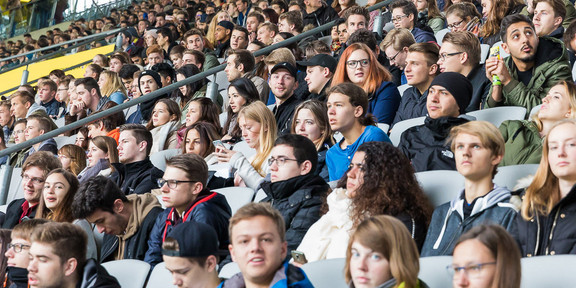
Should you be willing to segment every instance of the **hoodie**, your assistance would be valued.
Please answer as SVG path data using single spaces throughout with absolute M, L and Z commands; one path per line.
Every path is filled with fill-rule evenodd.
M 421 253 L 422 257 L 433 256 L 452 255 L 453 250 L 457 240 L 463 234 L 475 226 L 483 224 L 497 224 L 502 226 L 509 232 L 516 224 L 516 216 L 518 211 L 517 207 L 510 203 L 511 194 L 508 189 L 494 185 L 494 189 L 484 196 L 476 198 L 471 205 L 473 206 L 469 216 L 465 218 L 464 208 L 465 202 L 465 192 L 463 190 L 458 198 L 442 205 L 435 209 Z

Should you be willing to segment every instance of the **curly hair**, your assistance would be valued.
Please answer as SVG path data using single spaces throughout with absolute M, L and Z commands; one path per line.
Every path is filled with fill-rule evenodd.
M 356 152 L 365 152 L 364 169 L 369 172 L 363 174 L 363 182 L 352 200 L 352 208 L 351 217 L 354 228 L 368 216 L 374 216 L 382 214 L 396 216 L 403 213 L 407 213 L 417 222 L 429 224 L 432 211 L 432 207 L 416 179 L 414 170 L 406 156 L 400 150 L 389 143 L 381 142 L 366 142 L 359 147 Z M 338 187 L 346 187 L 348 177 L 346 172 L 338 183 Z

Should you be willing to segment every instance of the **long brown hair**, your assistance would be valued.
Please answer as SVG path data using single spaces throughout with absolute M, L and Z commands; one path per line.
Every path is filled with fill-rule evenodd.
M 324 143 L 328 142 L 330 145 L 334 145 L 333 132 L 330 127 L 327 112 L 326 104 L 317 100 L 308 100 L 298 105 L 295 110 L 291 127 L 291 133 L 295 135 L 296 125 L 296 119 L 300 111 L 304 109 L 308 109 L 314 116 L 316 123 L 321 131 L 321 137 L 313 142 L 317 150 L 320 150 L 324 144 Z
M 76 176 L 70 172 L 61 168 L 59 168 L 49 172 L 46 178 L 53 174 L 61 174 L 66 180 L 70 186 L 66 194 L 58 206 L 52 211 L 46 207 L 44 200 L 44 195 L 41 196 L 36 217 L 42 219 L 47 219 L 52 220 L 58 222 L 72 222 L 74 219 L 72 211 L 72 204 L 74 196 L 78 190 L 79 186 L 79 182 Z
M 492 10 L 488 11 L 488 15 L 486 21 L 482 27 L 480 34 L 482 37 L 486 37 L 501 33 L 500 32 L 500 26 L 502 19 L 509 14 L 510 10 L 515 7 L 524 3 L 520 0 L 488 0 L 492 2 Z
M 86 166 L 87 161 L 86 154 L 85 150 L 81 147 L 73 144 L 66 144 L 59 149 L 58 154 L 61 154 L 70 159 L 70 166 L 67 170 L 77 176 Z

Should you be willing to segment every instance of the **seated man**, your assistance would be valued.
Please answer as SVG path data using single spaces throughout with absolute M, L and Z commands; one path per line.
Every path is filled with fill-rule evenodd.
M 487 223 L 498 224 L 510 231 L 516 224 L 517 208 L 509 202 L 511 195 L 508 189 L 496 186 L 493 182 L 493 178 L 497 171 L 497 167 L 504 155 L 504 141 L 498 129 L 489 122 L 479 121 L 472 121 L 456 127 L 450 131 L 451 149 L 455 156 L 457 171 L 465 177 L 465 188 L 457 198 L 436 208 L 433 214 L 421 255 L 430 256 L 451 255 L 455 244 L 454 240 L 475 226 Z
M 251 52 L 247 50 L 243 49 L 238 49 L 230 52 L 226 61 L 226 65 L 225 72 L 227 76 L 228 81 L 231 82 L 237 79 L 242 77 L 247 78 L 253 82 L 257 89 L 261 100 L 263 100 L 267 98 L 270 92 L 270 88 L 267 82 L 262 78 L 252 73 L 255 67 L 255 59 Z
M 304 271 L 284 261 L 287 255 L 287 243 L 285 239 L 285 222 L 281 214 L 266 203 L 250 203 L 239 209 L 230 220 L 230 237 L 231 241 L 229 248 L 233 261 L 237 263 L 241 272 L 222 283 L 218 288 L 251 287 L 313 287 Z M 256 256 L 261 260 L 261 264 L 254 268 Z M 265 245 L 261 239 L 268 239 Z
M 399 0 L 401 1 L 396 1 L 390 5 L 390 11 L 392 11 L 392 22 L 395 28 L 404 28 L 409 30 L 413 35 L 417 43 L 424 43 L 428 42 L 433 43 L 437 43 L 433 32 L 431 28 L 425 27 L 429 29 L 423 29 L 416 27 L 417 18 L 418 14 L 418 10 L 413 2 L 408 0 Z
M 464 113 L 469 104 L 472 94 L 472 86 L 469 80 L 461 74 L 453 72 L 444 72 L 439 75 L 432 81 L 427 98 L 427 107 L 428 115 L 423 125 L 413 127 L 407 130 L 402 134 L 400 142 L 398 146 L 410 160 L 416 172 L 435 170 L 455 170 L 454 154 L 450 150 L 449 143 L 445 143 L 451 128 L 470 121 L 459 116 Z
M 27 117 L 27 121 L 25 133 L 25 138 L 27 141 L 35 138 L 53 130 L 51 126 L 52 121 L 46 117 L 35 115 Z M 39 151 L 47 151 L 57 155 L 58 151 L 57 144 L 53 138 L 48 139 L 43 141 L 35 144 L 29 149 L 28 156 Z
M 293 65 L 288 62 L 283 62 L 273 66 L 270 72 L 269 82 L 271 90 L 275 98 L 275 104 L 273 110 L 275 117 L 279 135 L 290 133 L 290 126 L 292 122 L 292 118 L 295 109 L 302 101 L 295 96 L 295 91 L 298 86 L 297 75 L 298 71 Z
M 115 139 L 118 144 L 119 137 L 119 126 L 125 124 L 125 117 L 123 112 L 118 112 L 108 116 L 95 121 L 87 125 L 89 138 L 93 138 L 99 136 L 107 136 Z M 96 113 L 102 112 L 107 109 L 118 105 L 115 102 L 111 101 L 104 105 L 103 109 L 95 112 Z
M 41 106 L 45 108 L 47 113 L 52 119 L 56 119 L 60 113 L 60 109 L 63 105 L 58 101 L 55 98 L 58 88 L 57 84 L 51 80 L 45 80 L 39 85 L 38 90 L 38 96 L 41 102 L 40 101 Z
M 162 194 L 162 200 L 167 208 L 158 216 L 148 242 L 149 247 L 144 261 L 154 265 L 162 261 L 162 244 L 169 233 L 178 225 L 183 222 L 195 221 L 207 224 L 216 230 L 221 249 L 225 249 L 229 241 L 227 228 L 231 214 L 231 210 L 224 196 L 215 192 L 211 192 L 206 187 L 208 176 L 208 168 L 204 159 L 195 154 L 184 154 L 175 156 L 166 161 L 166 170 L 162 179 L 158 181 Z
M 192 28 L 185 33 L 183 37 L 187 49 L 195 50 L 204 53 L 205 59 L 201 68 L 199 67 L 203 71 L 205 71 L 216 66 L 220 65 L 217 58 L 209 49 L 205 47 L 204 33 L 200 29 Z
M 395 84 L 399 85 L 407 84 L 407 80 L 404 71 L 406 64 L 406 59 L 408 54 L 408 50 L 411 45 L 415 43 L 414 36 L 407 29 L 401 28 L 397 29 L 395 28 L 388 32 L 388 33 L 381 43 L 381 50 L 384 51 L 386 57 L 389 62 L 390 66 L 389 70 L 394 76 L 399 78 Z M 399 70 L 400 76 L 393 72 Z
M 31 115 L 38 115 L 48 117 L 48 115 L 46 112 L 46 108 L 37 104 L 34 100 L 34 96 L 27 91 L 17 91 L 10 96 L 10 101 L 11 105 L 10 110 L 11 114 L 15 117 L 16 120 L 23 119 Z
M 219 252 L 218 245 L 218 238 L 215 230 L 210 226 L 200 222 L 191 221 L 183 223 L 174 228 L 166 238 L 162 246 L 162 256 L 166 269 L 172 273 L 173 283 L 179 287 L 196 287 L 215 288 L 219 286 L 221 281 L 218 275 Z
M 564 32 L 563 22 L 566 15 L 566 8 L 564 0 L 537 0 L 533 1 L 534 11 L 533 21 L 537 36 L 540 37 L 547 36 L 562 40 Z
M 28 280 L 30 287 L 121 287 L 116 279 L 107 272 L 105 268 L 96 263 L 93 259 L 86 259 L 87 234 L 78 226 L 70 223 L 62 223 L 50 222 L 42 225 L 36 228 L 31 237 L 32 243 L 29 251 Z
M 305 61 L 298 61 L 297 64 L 301 71 L 306 71 L 306 75 L 305 80 L 308 86 L 308 89 L 311 94 L 309 95 L 308 99 L 315 99 L 321 101 L 326 101 L 326 91 L 329 87 L 335 70 L 338 63 L 336 59 L 328 54 L 318 54 Z
M 501 85 L 493 85 L 486 103 L 486 107 L 507 106 L 522 106 L 527 108 L 527 117 L 533 107 L 541 104 L 541 100 L 546 96 L 550 88 L 561 80 L 572 81 L 567 52 L 564 48 L 561 41 L 553 38 L 540 38 L 536 35 L 534 26 L 530 19 L 524 15 L 514 14 L 505 17 L 502 21 L 500 35 L 503 41 L 502 49 L 511 55 L 503 60 L 496 57 L 489 57 L 486 61 L 486 77 L 492 82 L 492 75 L 498 75 Z
M 125 259 L 134 259 L 143 260 L 148 249 L 147 243 L 151 231 L 158 216 L 163 210 L 156 197 L 150 193 L 126 195 L 109 179 L 103 176 L 96 176 L 83 183 L 73 199 L 72 210 L 76 219 L 85 219 L 95 225 L 100 233 L 104 233 L 100 254 L 100 262 Z
M 330 181 L 339 180 L 347 170 L 351 160 L 358 147 L 364 142 L 377 141 L 391 142 L 389 138 L 382 130 L 375 126 L 374 120 L 371 115 L 367 113 L 368 105 L 368 98 L 363 89 L 356 85 L 351 83 L 342 83 L 332 87 L 326 92 L 329 123 L 332 130 L 339 132 L 343 135 L 343 139 L 338 143 L 329 149 L 326 156 L 326 163 L 328 167 Z
M 40 151 L 29 156 L 24 163 L 22 167 L 22 188 L 24 192 L 24 198 L 13 200 L 8 206 L 6 210 L 6 217 L 1 228 L 11 229 L 16 225 L 24 220 L 30 219 L 35 217 L 37 207 L 44 187 L 44 183 L 46 176 L 50 171 L 61 167 L 61 163 L 55 155 L 49 152 L 44 151 Z
M 267 196 L 262 202 L 270 202 L 274 208 L 280 211 L 286 223 L 286 240 L 288 244 L 288 253 L 297 248 L 309 227 L 320 218 L 320 211 L 323 201 L 329 189 L 328 184 L 319 176 L 314 176 L 318 160 L 318 154 L 312 141 L 302 135 L 289 134 L 278 137 L 269 158 L 269 165 L 271 173 L 270 181 L 262 182 L 261 187 Z
M 101 109 L 108 101 L 110 101 L 108 97 L 102 97 L 97 81 L 91 78 L 81 78 L 75 80 L 76 91 L 77 97 L 79 101 L 71 105 L 69 113 L 72 116 L 79 114 L 81 110 L 86 110 L 86 114 L 89 115 L 96 111 Z

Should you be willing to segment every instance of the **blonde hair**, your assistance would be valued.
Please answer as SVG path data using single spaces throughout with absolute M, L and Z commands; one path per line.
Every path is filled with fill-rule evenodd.
M 293 53 L 290 49 L 286 48 L 283 47 L 275 50 L 270 53 L 264 60 L 265 64 L 268 65 L 275 65 L 282 62 L 287 62 L 293 65 L 294 66 L 296 66 L 296 59 Z
M 265 176 L 266 171 L 262 171 L 262 167 L 272 150 L 277 134 L 277 129 L 275 117 L 269 108 L 261 101 L 256 101 L 244 107 L 239 111 L 238 118 L 243 117 L 257 122 L 261 125 L 259 133 L 259 145 L 254 159 L 251 164 L 260 175 Z
M 206 34 L 206 39 L 208 43 L 209 41 L 209 47 L 215 47 L 217 43 L 216 44 L 215 34 L 215 30 L 218 23 L 218 16 L 221 14 L 226 14 L 229 18 L 229 22 L 233 18 L 229 15 L 227 11 L 221 10 L 223 11 L 220 11 L 214 16 L 209 24 L 207 33 Z
M 115 92 L 120 91 L 122 94 L 127 95 L 126 89 L 117 73 L 113 71 L 108 70 L 104 70 L 100 75 L 100 77 L 106 75 L 107 78 L 103 85 L 100 89 L 101 93 L 102 96 L 106 96 L 108 97 Z
M 570 104 L 570 119 L 576 119 L 576 84 L 570 81 L 562 80 L 556 84 L 552 87 L 556 86 L 561 85 L 565 88 Z M 540 119 L 537 112 L 531 118 L 532 122 L 533 120 L 537 126 L 539 131 L 542 131 L 543 127 L 542 121 Z

